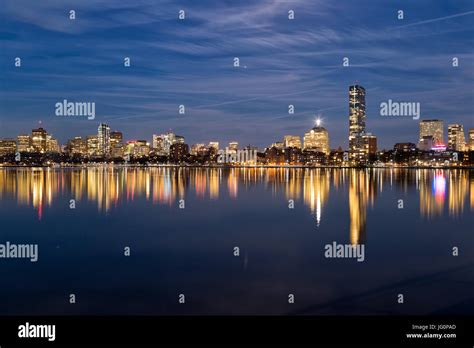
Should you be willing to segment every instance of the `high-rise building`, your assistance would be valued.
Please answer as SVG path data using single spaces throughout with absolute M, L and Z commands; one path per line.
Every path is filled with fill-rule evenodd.
M 17 144 L 15 140 L 13 139 L 3 139 L 1 140 L 0 141 L 0 156 L 12 154 L 15 154 L 17 148 Z
M 184 144 L 186 139 L 182 136 L 177 135 L 170 131 L 166 134 L 158 135 L 154 135 L 153 138 L 153 148 L 154 146 L 156 152 L 162 155 L 169 155 L 170 151 L 171 145 L 176 144 Z
M 46 152 L 55 153 L 56 153 L 60 152 L 60 148 L 58 140 L 52 137 L 53 136 L 48 134 L 47 136 L 46 143 Z
M 425 137 L 429 136 L 433 137 L 433 146 L 440 145 L 444 144 L 444 139 L 443 120 L 422 120 L 419 124 L 419 142 Z
M 98 149 L 99 155 L 104 156 L 109 156 L 111 147 L 110 146 L 110 128 L 107 124 L 101 123 L 98 128 Z
M 330 149 L 329 142 L 329 137 L 328 132 L 325 128 L 320 126 L 320 122 L 318 119 L 316 122 L 316 126 L 312 128 L 309 132 L 305 133 L 304 138 L 304 150 L 314 151 L 321 152 L 329 156 Z
M 145 140 L 135 140 L 131 141 L 128 141 L 125 147 L 124 154 L 127 155 L 131 155 L 135 157 L 141 157 L 148 156 L 150 151 L 150 144 Z
M 184 161 L 186 157 L 189 153 L 189 146 L 186 144 L 177 143 L 172 145 L 170 149 L 170 153 L 169 158 L 170 156 L 170 161 L 175 162 L 179 162 Z
M 34 152 L 45 153 L 47 148 L 47 134 L 46 130 L 41 127 L 40 128 L 32 130 L 31 139 L 33 150 Z
M 87 141 L 86 139 L 87 147 L 87 153 L 89 157 L 94 157 L 99 155 L 99 143 L 98 136 L 96 135 L 89 135 L 91 136 L 87 136 Z
M 196 143 L 198 144 L 193 144 L 191 147 L 190 153 L 193 155 L 197 155 L 204 154 L 207 150 L 205 144 L 201 143 Z
M 31 137 L 28 135 L 18 135 L 17 138 L 17 151 L 20 152 L 30 152 L 33 150 L 32 147 Z
M 123 157 L 123 137 L 122 133 L 117 131 L 114 131 L 110 133 L 110 154 L 112 158 L 116 158 Z
M 366 93 L 364 87 L 357 85 L 349 86 L 349 149 L 355 158 L 359 158 L 364 152 L 364 141 L 362 137 L 365 133 L 366 112 L 365 95 Z
M 372 133 L 367 133 L 362 136 L 364 147 L 364 154 L 367 155 L 375 155 L 377 151 L 377 140 L 376 136 L 371 134 Z
M 116 131 L 112 131 L 110 134 L 110 144 L 111 148 L 116 147 L 121 147 L 123 144 L 123 136 L 121 132 Z
M 448 149 L 458 151 L 464 151 L 465 145 L 465 137 L 464 132 L 463 125 L 459 124 L 450 124 L 452 125 L 448 125 Z
M 287 135 L 285 136 L 284 137 L 284 147 L 287 148 L 292 147 L 301 149 L 301 140 L 299 136 Z
M 87 153 L 87 141 L 83 139 L 79 136 L 77 136 L 72 139 L 68 141 L 67 146 L 68 151 L 70 154 L 79 155 L 85 156 Z
M 165 138 L 164 140 L 164 135 L 153 134 L 152 137 L 152 148 L 158 153 L 162 152 L 164 148 L 164 144 Z
M 469 129 L 469 140 L 468 145 L 469 151 L 474 151 L 474 128 L 470 128 L 472 129 Z

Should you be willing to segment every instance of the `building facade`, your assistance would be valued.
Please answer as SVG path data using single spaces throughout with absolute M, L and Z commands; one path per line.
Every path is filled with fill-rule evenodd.
M 463 125 L 459 124 L 452 124 L 448 125 L 448 149 L 458 151 L 464 151 L 465 149 L 465 137 L 464 132 Z

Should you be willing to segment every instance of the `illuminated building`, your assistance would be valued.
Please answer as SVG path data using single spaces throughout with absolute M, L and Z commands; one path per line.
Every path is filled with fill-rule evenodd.
M 68 151 L 70 154 L 74 154 L 84 156 L 87 154 L 87 141 L 83 139 L 79 136 L 78 136 L 68 141 L 67 147 Z
M 329 144 L 329 140 L 328 131 L 324 128 L 320 126 L 320 120 L 316 120 L 316 126 L 312 128 L 309 132 L 304 134 L 304 150 L 320 152 L 325 153 L 323 154 L 328 155 L 330 151 Z
M 302 152 L 300 148 L 296 147 L 286 147 L 284 151 L 285 162 L 292 165 L 296 164 L 300 164 L 302 159 Z
M 131 155 L 135 157 L 144 157 L 149 155 L 150 149 L 149 143 L 145 140 L 133 140 L 127 142 L 124 153 L 127 155 Z
M 117 131 L 114 131 L 110 133 L 110 139 L 111 157 L 114 158 L 118 158 L 123 157 L 123 137 L 122 133 Z
M 274 147 L 280 150 L 283 150 L 284 148 L 284 143 L 282 142 L 276 142 L 272 144 L 271 147 Z
M 409 143 L 396 143 L 394 146 L 394 150 L 398 152 L 412 152 L 416 150 L 416 144 L 407 142 Z
M 443 121 L 439 120 L 422 120 L 419 124 L 419 141 L 422 142 L 423 138 L 429 136 L 433 137 L 433 147 L 440 144 L 444 144 L 444 138 Z
M 20 152 L 30 152 L 33 150 L 32 147 L 31 137 L 28 135 L 18 135 L 17 138 L 17 151 Z
M 92 135 L 90 136 L 88 136 L 86 141 L 87 147 L 87 153 L 89 157 L 99 156 L 99 145 L 98 136 Z
M 206 144 L 200 143 L 196 144 L 193 144 L 191 147 L 190 153 L 193 155 L 201 155 L 206 153 L 207 151 L 207 149 L 205 145 Z
M 4 140 L 0 140 L 0 154 L 1 156 L 11 154 L 15 154 L 17 148 L 17 144 L 15 140 L 13 139 L 2 139 Z
M 216 141 L 212 142 L 209 142 L 209 143 L 208 147 L 210 148 L 214 148 L 217 152 L 219 149 L 219 142 L 215 142 Z
M 431 151 L 432 147 L 433 149 L 434 143 L 433 136 L 423 136 L 420 140 L 418 144 L 418 148 L 423 151 Z
M 176 143 L 170 146 L 170 153 L 169 155 L 170 161 L 175 162 L 175 163 L 184 161 L 189 153 L 189 146 L 186 144 Z
M 448 125 L 448 149 L 458 151 L 464 151 L 465 143 L 465 137 L 464 132 L 463 125 L 459 124 L 450 124 L 452 125 Z
M 40 127 L 40 128 L 32 130 L 31 138 L 32 142 L 33 150 L 34 152 L 45 153 L 46 151 L 47 145 L 46 147 L 47 134 L 46 130 Z
M 234 141 L 230 142 L 229 141 L 229 145 L 228 148 L 229 152 L 233 153 L 237 152 L 238 148 L 238 142 Z
M 357 85 L 349 86 L 349 149 L 353 158 L 358 159 L 364 155 L 364 148 L 365 148 L 363 136 L 365 133 L 366 109 L 365 100 L 365 89 L 361 86 Z
M 285 162 L 285 156 L 283 150 L 276 147 L 271 147 L 271 148 L 265 150 L 265 157 L 267 164 L 272 165 L 277 165 L 281 164 Z
M 111 147 L 110 142 L 110 128 L 107 124 L 101 123 L 98 128 L 98 154 L 102 156 L 109 156 Z
M 287 148 L 292 147 L 302 149 L 301 140 L 299 136 L 287 135 L 285 136 L 284 137 L 284 147 Z
M 60 147 L 58 141 L 50 135 L 47 135 L 46 144 L 46 152 L 55 153 L 61 152 L 60 151 Z
M 153 134 L 152 139 L 152 147 L 156 154 L 160 155 L 164 155 L 166 154 L 165 147 L 165 135 L 161 135 Z
M 376 136 L 371 134 L 372 133 L 367 133 L 362 136 L 364 146 L 363 151 L 365 155 L 375 155 L 377 151 L 377 140 Z
M 156 140 L 156 145 L 155 143 L 153 144 L 155 149 L 156 149 L 158 154 L 163 155 L 169 155 L 171 147 L 174 144 L 184 144 L 185 140 L 186 139 L 182 136 L 177 135 L 171 132 L 169 132 L 166 134 L 154 137 L 154 140 Z M 161 139 L 163 140 L 158 140 Z
M 468 143 L 469 151 L 474 151 L 474 128 L 470 128 L 472 129 L 469 129 L 469 141 Z

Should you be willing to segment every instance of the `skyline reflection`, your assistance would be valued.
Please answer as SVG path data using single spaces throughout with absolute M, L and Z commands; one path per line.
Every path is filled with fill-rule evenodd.
M 151 168 L 130 168 L 96 167 L 76 169 L 23 168 L 0 170 L 0 199 L 14 198 L 19 206 L 31 206 L 37 211 L 38 219 L 42 220 L 44 208 L 52 206 L 62 196 L 78 201 L 85 200 L 96 203 L 98 213 L 105 213 L 117 206 L 140 198 L 154 204 L 172 206 L 192 192 L 200 200 L 217 200 L 224 198 L 238 199 L 240 191 L 250 190 L 253 185 L 261 184 L 274 195 L 283 194 L 286 200 L 302 201 L 314 218 L 317 228 L 324 220 L 325 210 L 332 194 L 339 191 L 347 197 L 348 206 L 341 209 L 349 209 L 349 235 L 351 244 L 365 243 L 366 238 L 367 208 L 376 205 L 377 197 L 387 190 L 397 190 L 401 199 L 410 190 L 418 193 L 420 216 L 427 219 L 445 215 L 455 218 L 461 215 L 469 204 L 469 209 L 474 210 L 474 172 L 469 170 L 395 169 L 391 170 L 373 169 L 243 168 L 242 169 L 165 167 Z

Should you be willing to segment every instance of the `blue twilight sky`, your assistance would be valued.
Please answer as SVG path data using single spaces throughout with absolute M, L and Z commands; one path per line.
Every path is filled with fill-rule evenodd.
M 316 115 L 320 114 L 329 133 L 331 148 L 348 145 L 348 86 L 357 81 L 367 89 L 367 130 L 378 136 L 380 148 L 388 148 L 398 141 L 417 141 L 418 122 L 410 118 L 389 118 L 380 116 L 380 103 L 389 100 L 421 102 L 421 119 L 437 118 L 445 120 L 445 139 L 448 123 L 462 123 L 466 130 L 474 127 L 474 1 L 423 0 L 379 1 L 326 0 L 266 1 L 249 0 L 229 1 L 157 1 L 145 0 L 123 1 L 93 0 L 2 0 L 0 11 L 0 50 L 1 83 L 0 106 L 0 137 L 10 137 L 29 132 L 41 120 L 44 127 L 62 142 L 76 135 L 96 134 L 98 122 L 107 122 L 113 130 L 122 130 L 125 139 L 151 139 L 152 134 L 165 132 L 170 129 L 186 137 L 186 143 L 238 140 L 242 145 L 250 143 L 262 147 L 279 140 L 286 134 L 302 135 L 313 126 Z M 96 102 L 96 119 L 56 117 L 54 104 L 63 100 Z M 22 57 L 22 68 L 14 68 L 14 57 Z M 123 57 L 131 57 L 131 68 L 123 67 Z M 233 57 L 240 57 L 241 68 L 233 68 Z M 177 114 L 180 103 L 186 106 L 186 115 Z M 295 104 L 295 115 L 288 115 L 288 104 Z M 178 12 L 185 9 L 186 20 L 178 21 Z M 350 57 L 350 67 L 342 67 L 343 57 Z M 459 57 L 459 67 L 452 68 L 452 57 Z M 288 10 L 295 10 L 295 20 L 288 20 Z M 76 10 L 76 20 L 69 20 L 70 9 Z M 397 10 L 404 10 L 404 20 L 397 19 Z

